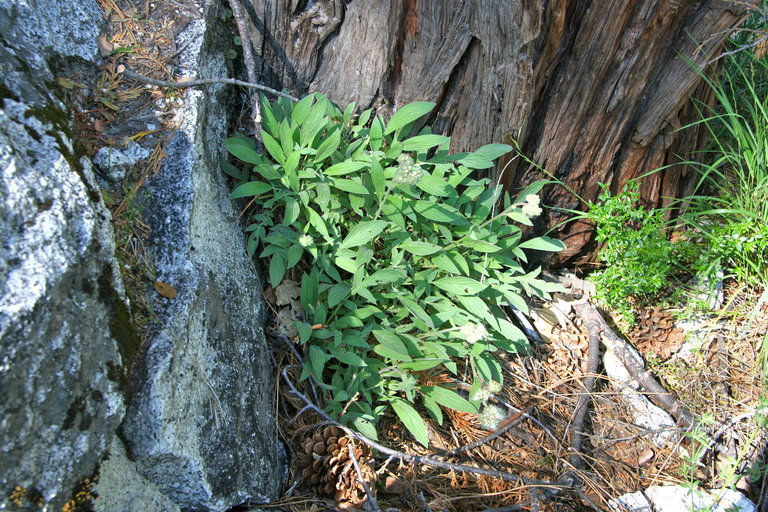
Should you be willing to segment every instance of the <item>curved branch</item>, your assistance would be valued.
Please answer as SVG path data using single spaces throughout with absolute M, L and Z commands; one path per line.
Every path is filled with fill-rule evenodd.
M 263 85 L 229 78 L 221 78 L 205 79 L 182 81 L 170 81 L 160 80 L 145 76 L 128 69 L 124 64 L 118 67 L 118 72 L 131 79 L 160 87 L 179 88 L 185 88 L 220 84 L 235 85 L 259 90 L 272 95 L 284 97 L 294 101 L 299 101 L 299 98 Z

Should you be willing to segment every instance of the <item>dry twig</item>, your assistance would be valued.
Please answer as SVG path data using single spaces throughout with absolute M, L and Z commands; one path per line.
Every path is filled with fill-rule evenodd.
M 228 78 L 220 78 L 204 79 L 184 81 L 168 81 L 151 78 L 132 71 L 123 65 L 119 65 L 117 71 L 127 77 L 138 81 L 160 87 L 181 88 L 185 88 L 220 84 L 233 85 L 256 89 L 276 96 L 281 96 L 289 99 L 293 101 L 300 101 L 294 96 L 260 84 Z

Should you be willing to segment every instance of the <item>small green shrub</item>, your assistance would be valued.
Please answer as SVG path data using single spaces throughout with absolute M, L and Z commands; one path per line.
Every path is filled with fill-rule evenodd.
M 326 393 L 328 412 L 373 438 L 377 420 L 390 407 L 419 442 L 428 445 L 425 423 L 416 408 L 418 399 L 432 418 L 442 423 L 441 406 L 476 413 L 481 402 L 467 400 L 450 388 L 425 384 L 420 373 L 441 367 L 457 375 L 459 359 L 467 362 L 476 386 L 502 381 L 502 370 L 495 353 L 527 351 L 527 339 L 507 318 L 502 308 L 509 303 L 525 311 L 524 293 L 546 298 L 555 287 L 539 278 L 539 270 L 526 272 L 520 262 L 527 262 L 525 250 L 559 251 L 564 245 L 546 236 L 523 241 L 521 229 L 512 222 L 528 225 L 541 211 L 536 194 L 545 183 L 532 184 L 514 201 L 486 179 L 473 179 L 472 170 L 492 167 L 493 160 L 511 150 L 510 145 L 490 144 L 470 153 L 448 155 L 449 139 L 424 130 L 408 138 L 418 120 L 433 109 L 434 103 L 419 102 L 402 107 L 387 124 L 367 110 L 354 120 L 354 103 L 341 111 L 317 93 L 294 104 L 282 98 L 272 105 L 262 98 L 264 156 L 258 154 L 252 141 L 240 136 L 225 141 L 231 154 L 254 167 L 243 173 L 229 164 L 224 168 L 239 181 L 232 198 L 258 197 L 263 208 L 250 219 L 248 250 L 268 259 L 271 285 L 278 286 L 288 271 L 301 275 L 301 304 L 305 321 L 296 324 L 306 357 L 302 379 L 311 376 Z
M 673 267 L 671 258 L 673 245 L 667 240 L 664 228 L 665 224 L 662 210 L 647 210 L 639 204 L 638 181 L 629 181 L 618 195 L 611 195 L 607 185 L 601 185 L 603 190 L 596 203 L 590 202 L 586 217 L 596 224 L 596 241 L 604 243 L 597 256 L 605 265 L 605 269 L 590 274 L 590 279 L 595 283 L 599 299 L 622 314 L 630 325 L 634 322 L 632 300 L 660 291 L 666 284 Z

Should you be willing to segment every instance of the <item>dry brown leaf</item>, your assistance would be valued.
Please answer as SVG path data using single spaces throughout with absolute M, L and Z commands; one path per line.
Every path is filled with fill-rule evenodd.
M 177 292 L 175 288 L 170 284 L 159 281 L 154 281 L 155 288 L 159 294 L 166 298 L 173 299 L 177 297 Z
M 279 306 L 289 305 L 293 301 L 300 297 L 300 288 L 295 281 L 286 279 L 281 282 L 275 289 L 276 304 Z

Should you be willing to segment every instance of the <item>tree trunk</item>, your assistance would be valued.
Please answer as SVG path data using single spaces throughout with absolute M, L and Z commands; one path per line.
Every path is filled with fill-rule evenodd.
M 386 116 L 399 107 L 415 100 L 437 102 L 430 122 L 436 131 L 452 137 L 452 151 L 467 151 L 491 142 L 508 142 L 515 137 L 527 155 L 567 185 L 549 187 L 544 203 L 566 209 L 584 209 L 584 205 L 572 192 L 586 201 L 597 199 L 600 183 L 609 183 L 615 192 L 626 180 L 683 160 L 702 143 L 698 129 L 675 130 L 696 119 L 689 97 L 709 98 L 699 76 L 681 55 L 704 68 L 718 53 L 725 35 L 742 21 L 749 8 L 746 2 L 718 0 L 405 0 L 231 0 L 245 3 L 253 27 L 249 38 L 257 58 L 257 73 L 268 85 L 286 88 L 299 95 L 318 90 L 343 107 L 353 100 L 360 109 L 374 107 Z M 687 192 L 692 182 L 684 165 L 676 165 L 642 179 L 642 196 L 658 207 Z M 592 236 L 590 226 L 573 221 L 557 229 L 568 247 L 561 256 L 562 263 L 588 258 Z M 543 176 L 519 159 L 499 166 L 494 177 L 508 187 L 517 187 Z M 555 209 L 543 222 L 552 227 L 568 217 Z

